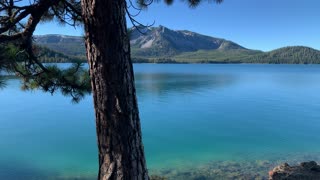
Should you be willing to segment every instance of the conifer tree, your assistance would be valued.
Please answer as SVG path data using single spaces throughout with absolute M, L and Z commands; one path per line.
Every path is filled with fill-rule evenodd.
M 23 87 L 27 89 L 38 88 L 53 93 L 58 90 L 67 95 L 71 95 L 74 101 L 79 101 L 84 95 L 92 89 L 96 120 L 96 126 L 99 155 L 99 180 L 116 179 L 149 179 L 141 136 L 141 131 L 132 64 L 130 53 L 129 35 L 127 31 L 126 16 L 139 29 L 142 25 L 134 19 L 135 14 L 129 12 L 129 7 L 139 11 L 151 5 L 154 0 L 139 0 L 135 2 L 123 0 L 80 0 L 0 0 L 0 44 L 6 46 L 9 42 L 13 44 L 12 51 L 16 56 L 5 60 L 10 61 L 10 67 L 16 74 L 24 79 Z M 37 49 L 33 44 L 32 36 L 39 22 L 55 20 L 74 26 L 83 22 L 85 29 L 85 41 L 87 58 L 89 66 L 89 74 L 82 68 L 81 64 L 77 63 L 67 70 L 62 70 L 55 66 L 45 66 L 39 62 L 37 55 Z M 185 0 L 190 7 L 195 7 L 204 1 L 196 0 Z M 172 4 L 174 0 L 164 0 L 168 5 Z M 223 0 L 212 0 L 219 3 Z

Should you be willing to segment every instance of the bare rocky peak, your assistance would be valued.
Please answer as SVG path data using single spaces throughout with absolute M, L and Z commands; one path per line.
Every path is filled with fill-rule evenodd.
M 241 46 L 233 42 L 224 39 L 216 38 L 204 35 L 189 31 L 183 30 L 172 30 L 168 28 L 163 26 L 147 28 L 140 29 L 144 34 L 142 34 L 135 28 L 131 28 L 131 38 L 130 42 L 133 47 L 145 49 L 146 48 L 155 48 L 159 49 L 160 48 L 171 49 L 178 52 L 184 52 L 202 50 L 212 50 L 219 49 L 223 50 L 236 49 L 246 49 Z
M 60 34 L 50 34 L 46 35 L 38 35 L 34 36 L 36 42 L 40 44 L 57 43 L 84 43 L 84 39 L 82 37 L 78 36 L 58 35 Z

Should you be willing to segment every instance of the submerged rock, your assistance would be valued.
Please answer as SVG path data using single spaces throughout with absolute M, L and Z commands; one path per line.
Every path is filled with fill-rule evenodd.
M 151 175 L 150 178 L 150 180 L 167 180 L 167 178 L 165 177 L 160 176 L 156 175 Z
M 269 173 L 269 179 L 272 180 L 298 180 L 296 179 L 303 180 L 319 180 L 320 178 L 320 167 L 315 161 L 312 161 L 308 162 L 304 162 L 297 166 L 290 166 L 290 165 L 286 163 L 276 167 L 272 170 Z

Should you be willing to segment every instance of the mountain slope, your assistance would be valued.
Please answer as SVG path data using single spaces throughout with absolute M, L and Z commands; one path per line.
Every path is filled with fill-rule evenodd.
M 320 51 L 308 47 L 298 46 L 285 47 L 268 52 L 264 52 L 256 50 L 251 50 L 243 47 L 233 42 L 224 39 L 207 36 L 184 30 L 172 30 L 162 26 L 145 29 L 143 30 L 144 34 L 141 34 L 137 29 L 133 28 L 129 29 L 131 49 L 131 52 L 134 62 L 171 63 L 296 63 L 315 63 L 320 64 Z M 85 49 L 83 37 L 74 36 L 54 35 L 45 35 L 43 36 L 35 36 L 36 43 L 41 46 L 43 46 L 57 52 L 62 53 L 57 55 L 58 59 L 59 57 L 63 58 L 62 54 L 68 56 L 62 61 L 69 61 L 70 58 L 85 59 Z M 50 51 L 48 57 L 54 57 L 56 57 Z M 54 60 L 54 58 L 50 58 L 50 62 Z
M 84 40 L 82 37 L 78 36 L 55 35 L 42 35 L 40 36 L 35 36 L 34 35 L 36 44 L 43 46 L 58 52 L 64 53 L 65 55 L 79 57 L 84 57 L 85 55 L 85 49 Z
M 144 30 L 144 34 L 142 34 L 135 28 L 130 28 L 131 34 L 130 42 L 132 49 L 132 55 L 135 57 L 171 57 L 175 55 L 180 54 L 184 52 L 192 52 L 200 50 L 220 50 L 241 49 L 245 49 L 245 48 L 233 42 L 218 38 L 214 38 L 189 31 L 184 30 L 182 31 L 177 31 L 171 30 L 163 26 L 160 26 L 156 28 L 151 28 Z
M 224 50 L 245 49 L 245 48 L 233 42 L 218 38 L 214 38 L 189 31 L 184 30 L 180 31 L 171 30 L 163 26 L 159 26 L 143 30 L 146 34 L 142 34 L 135 28 L 130 28 L 130 41 L 132 52 L 132 57 L 155 58 L 166 57 L 170 57 L 186 52 L 192 52 L 200 50 Z M 45 35 L 41 36 L 35 36 L 36 43 L 40 45 L 65 54 L 71 56 L 85 56 L 85 50 L 84 41 L 82 37 L 76 36 L 54 35 Z

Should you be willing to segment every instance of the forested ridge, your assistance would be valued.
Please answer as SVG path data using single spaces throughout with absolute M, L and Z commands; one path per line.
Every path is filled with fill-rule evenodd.
M 300 46 L 293 46 L 291 47 L 286 47 L 278 49 L 268 52 L 259 52 L 237 51 L 222 52 L 216 51 L 206 51 L 190 53 L 183 53 L 177 56 L 171 57 L 148 58 L 138 57 L 132 57 L 133 62 L 138 63 L 251 63 L 274 64 L 320 64 L 320 51 L 308 47 Z M 39 58 L 42 62 L 51 63 L 62 63 L 79 61 L 86 62 L 85 57 L 76 57 L 68 56 L 62 53 L 54 51 L 44 47 L 39 47 Z
M 80 57 L 72 56 L 65 55 L 64 53 L 55 51 L 43 46 L 37 46 L 37 48 L 39 59 L 41 62 L 48 63 L 58 63 L 73 62 L 77 62 L 86 61 L 86 60 L 84 56 Z

